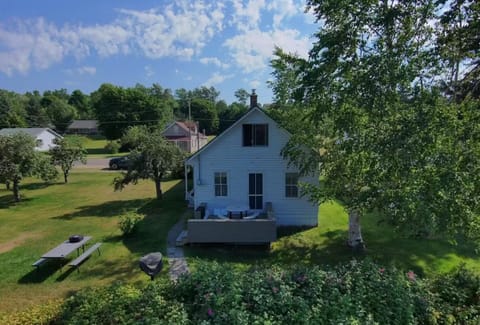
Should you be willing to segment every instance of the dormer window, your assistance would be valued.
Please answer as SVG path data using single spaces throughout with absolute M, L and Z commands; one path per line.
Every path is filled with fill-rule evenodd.
M 243 124 L 243 146 L 268 146 L 268 124 Z

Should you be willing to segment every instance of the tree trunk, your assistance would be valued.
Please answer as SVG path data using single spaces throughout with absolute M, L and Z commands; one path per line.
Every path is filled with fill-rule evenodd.
M 19 180 L 15 178 L 13 182 L 13 193 L 15 202 L 20 202 L 19 185 Z
M 360 214 L 358 210 L 349 210 L 349 227 L 348 240 L 347 244 L 356 252 L 364 252 L 365 246 L 362 236 L 361 232 L 360 219 Z
M 158 200 L 161 200 L 163 195 L 161 187 L 161 177 L 159 177 L 155 179 L 156 196 Z
M 68 183 L 68 171 L 64 171 L 64 182 L 67 183 Z
M 5 182 L 6 190 L 10 190 L 10 181 L 7 181 Z

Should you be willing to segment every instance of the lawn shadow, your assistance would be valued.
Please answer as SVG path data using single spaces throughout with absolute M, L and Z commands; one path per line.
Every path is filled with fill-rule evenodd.
M 47 262 L 38 268 L 34 267 L 32 270 L 17 281 L 20 284 L 41 283 L 61 269 L 66 265 L 66 261 L 62 260 L 52 260 Z
M 0 209 L 7 209 L 18 204 L 25 203 L 23 202 L 28 202 L 34 200 L 31 198 L 21 197 L 21 201 L 20 202 L 16 202 L 14 199 L 13 195 L 12 193 L 1 196 L 0 197 Z
M 59 219 L 70 220 L 74 218 L 81 217 L 92 217 L 90 216 L 109 217 L 118 216 L 126 212 L 131 211 L 136 211 L 138 208 L 143 206 L 153 199 L 134 199 L 132 200 L 125 200 L 111 201 L 103 203 L 98 205 L 82 206 L 77 208 L 77 211 L 58 216 L 53 217 L 53 219 Z
M 153 199 L 143 205 L 138 209 L 138 213 L 144 215 L 143 219 L 138 223 L 136 232 L 126 237 L 122 237 L 123 243 L 132 253 L 142 255 L 152 252 L 159 251 L 166 255 L 167 236 L 169 231 L 184 213 L 188 209 L 184 200 L 184 187 L 183 182 L 180 182 L 164 192 L 162 200 Z

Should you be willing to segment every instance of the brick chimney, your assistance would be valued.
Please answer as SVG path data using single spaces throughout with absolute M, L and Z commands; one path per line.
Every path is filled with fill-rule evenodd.
M 252 94 L 250 96 L 250 109 L 254 108 L 252 107 L 257 107 L 257 94 L 255 93 L 255 89 L 252 89 Z

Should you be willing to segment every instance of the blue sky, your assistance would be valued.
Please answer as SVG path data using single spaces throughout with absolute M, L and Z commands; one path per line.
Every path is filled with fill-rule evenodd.
M 312 43 L 312 36 L 318 27 L 311 15 L 304 12 L 304 1 L 292 0 L 265 1 L 261 0 L 180 1 L 122 0 L 0 0 L 0 88 L 22 93 L 34 90 L 42 91 L 65 88 L 71 91 L 79 89 L 86 93 L 96 90 L 101 84 L 106 82 L 125 87 L 133 86 L 138 83 L 148 86 L 156 82 L 165 88 L 175 89 L 182 88 L 191 89 L 202 86 L 213 86 L 221 92 L 220 98 L 232 103 L 236 89 L 257 89 L 260 104 L 271 102 L 272 94 L 266 83 L 271 77 L 270 61 L 275 44 L 285 50 L 306 57 Z

